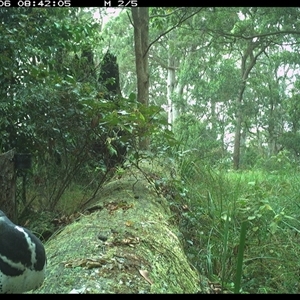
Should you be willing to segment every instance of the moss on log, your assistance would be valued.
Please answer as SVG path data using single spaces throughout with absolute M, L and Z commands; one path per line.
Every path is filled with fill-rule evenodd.
M 43 286 L 33 293 L 81 293 L 85 294 L 94 293 L 204 293 L 208 290 L 207 280 L 198 274 L 194 268 L 189 264 L 178 238 L 178 228 L 171 222 L 172 216 L 166 199 L 157 195 L 152 185 L 141 172 L 134 168 L 128 168 L 120 178 L 116 177 L 104 186 L 100 196 L 89 204 L 82 216 L 51 238 L 45 245 L 48 257 L 47 275 Z

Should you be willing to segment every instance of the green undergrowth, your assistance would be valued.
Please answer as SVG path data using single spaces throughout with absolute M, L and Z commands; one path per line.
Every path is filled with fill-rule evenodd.
M 209 278 L 219 293 L 299 293 L 300 242 L 300 225 L 298 219 L 300 213 L 299 192 L 300 174 L 296 171 L 266 171 L 257 169 L 238 171 L 215 169 L 189 157 L 185 157 L 176 166 L 167 162 L 167 173 L 159 172 L 167 176 L 157 176 L 155 172 L 145 172 L 146 179 L 154 184 L 158 192 L 165 196 L 173 213 L 172 222 L 178 225 L 186 254 L 191 264 L 197 269 L 200 274 Z M 93 194 L 77 184 L 69 187 L 63 195 L 57 205 L 58 216 L 69 216 L 78 211 L 80 206 Z M 29 199 L 35 197 L 29 193 Z
M 269 172 L 260 170 L 246 171 L 220 171 L 191 160 L 186 159 L 181 162 L 179 167 L 181 178 L 181 187 L 185 187 L 181 202 L 184 200 L 185 210 L 181 211 L 180 229 L 185 238 L 185 250 L 190 260 L 200 273 L 206 276 L 213 282 L 221 286 L 222 292 L 257 293 L 299 293 L 300 289 L 299 283 L 300 251 L 299 240 L 300 234 L 299 213 L 300 215 L 299 194 L 300 173 L 294 172 Z

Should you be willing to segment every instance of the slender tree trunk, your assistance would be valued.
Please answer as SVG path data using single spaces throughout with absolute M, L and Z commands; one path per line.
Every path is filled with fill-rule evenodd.
M 246 88 L 246 83 L 250 73 L 252 69 L 255 65 L 258 56 L 262 54 L 269 45 L 271 43 L 267 43 L 264 45 L 258 41 L 257 42 L 249 41 L 248 45 L 244 52 L 242 57 L 241 68 L 241 84 L 239 94 L 236 100 L 236 115 L 235 134 L 234 141 L 233 164 L 233 169 L 239 169 L 240 165 L 240 158 L 241 138 L 241 134 L 243 118 L 242 104 L 243 102 L 243 95 Z M 254 56 L 254 50 L 260 46 L 260 50 Z
M 175 61 L 173 57 L 169 54 L 168 63 L 168 68 L 167 87 L 167 92 L 168 112 L 168 122 L 170 125 L 170 126 L 174 123 L 176 116 L 176 108 L 173 100 L 175 89 L 176 84 L 175 81 Z
M 175 93 L 179 100 L 180 98 L 180 103 L 183 103 L 184 99 L 183 98 L 183 92 L 184 86 L 180 83 L 178 82 L 176 86 Z M 174 114 L 173 112 L 174 118 L 173 116 L 174 122 L 183 112 L 183 110 L 181 109 L 179 104 L 177 104 L 174 109 Z
M 270 98 L 269 106 L 268 121 L 268 156 L 276 155 L 278 154 L 277 139 L 277 135 L 280 130 L 277 122 L 275 121 L 277 120 L 276 115 L 278 108 L 278 104 L 281 100 L 271 97 Z M 271 93 L 271 89 L 269 86 L 270 91 Z
M 211 107 L 210 114 L 211 114 L 210 119 L 211 117 L 211 125 L 213 137 L 215 139 L 217 139 L 219 130 L 218 129 L 218 125 L 219 121 L 218 120 L 218 116 L 216 110 L 216 101 L 213 99 L 210 100 Z
M 149 43 L 148 39 L 149 33 L 149 7 L 137 7 L 135 8 L 131 8 L 134 30 L 134 43 L 136 64 L 137 84 L 137 100 L 146 106 L 148 106 L 149 102 L 149 80 L 148 53 Z M 147 138 L 140 137 L 139 146 L 141 150 L 145 150 L 149 148 L 149 139 Z
M 240 91 L 239 95 L 236 101 L 236 111 L 237 109 L 236 118 L 235 130 L 234 143 L 233 162 L 233 166 L 235 170 L 239 169 L 240 165 L 240 150 L 241 140 L 242 120 L 242 108 L 241 110 L 243 94 L 245 89 L 245 84 L 243 84 L 243 86 Z

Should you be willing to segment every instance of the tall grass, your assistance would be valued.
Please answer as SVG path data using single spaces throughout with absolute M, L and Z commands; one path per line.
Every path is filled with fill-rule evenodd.
M 246 238 L 247 226 L 247 221 L 244 221 L 241 226 L 240 241 L 238 252 L 237 266 L 236 271 L 236 276 L 234 284 L 234 293 L 240 293 L 242 275 L 243 265 L 244 254 Z
M 182 215 L 180 226 L 186 238 L 186 251 L 195 267 L 213 281 L 220 283 L 223 291 L 227 290 L 237 293 L 296 293 L 300 291 L 298 272 L 300 265 L 300 246 L 299 241 L 300 225 L 298 221 L 300 213 L 299 194 L 298 189 L 300 181 L 300 174 L 291 172 L 279 173 L 270 173 L 258 170 L 250 171 L 222 171 L 213 169 L 192 157 L 186 157 L 180 161 L 179 168 L 186 192 L 184 199 L 190 210 Z

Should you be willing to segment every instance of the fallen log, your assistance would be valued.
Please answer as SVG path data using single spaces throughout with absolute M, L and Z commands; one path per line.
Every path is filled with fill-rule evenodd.
M 123 176 L 116 177 L 102 188 L 101 194 L 88 205 L 81 216 L 71 224 L 67 225 L 62 231 L 55 235 L 45 244 L 48 260 L 46 278 L 42 287 L 33 293 L 77 293 L 82 294 L 107 293 L 208 293 L 208 283 L 206 279 L 198 274 L 196 270 L 190 265 L 181 245 L 178 228 L 172 220 L 172 215 L 167 200 L 157 193 L 151 179 L 155 171 L 151 169 L 142 171 L 132 167 L 125 170 Z

